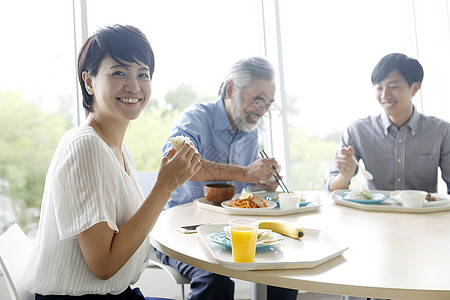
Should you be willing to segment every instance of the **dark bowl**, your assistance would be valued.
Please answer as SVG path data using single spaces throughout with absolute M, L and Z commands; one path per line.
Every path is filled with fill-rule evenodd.
M 205 198 L 210 201 L 216 203 L 214 204 L 219 204 L 224 201 L 232 199 L 235 194 L 235 186 L 231 184 L 221 183 L 213 183 L 211 184 L 207 184 L 204 186 L 204 190 Z

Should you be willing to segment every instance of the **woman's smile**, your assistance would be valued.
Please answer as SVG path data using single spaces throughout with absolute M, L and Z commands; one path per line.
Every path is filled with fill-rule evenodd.
M 138 102 L 143 100 L 142 98 L 132 97 L 119 97 L 115 99 L 117 100 L 124 103 L 134 104 L 138 103 Z

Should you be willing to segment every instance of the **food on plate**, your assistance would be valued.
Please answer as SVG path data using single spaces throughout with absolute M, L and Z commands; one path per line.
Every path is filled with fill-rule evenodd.
M 283 238 L 267 238 L 263 240 L 257 241 L 257 245 L 275 245 L 282 241 L 284 238 L 284 236 L 281 237 Z
M 183 146 L 184 142 L 189 143 L 192 145 L 194 145 L 193 144 L 189 137 L 186 137 L 182 135 L 178 135 L 169 139 L 169 140 L 171 143 L 173 148 L 178 152 L 181 148 Z
M 260 241 L 267 238 L 268 237 L 269 237 L 272 231 L 268 229 L 258 229 L 257 236 L 257 241 Z
M 276 220 L 270 220 L 268 221 L 261 221 L 259 224 L 259 229 L 269 229 L 280 234 L 284 235 L 289 237 L 298 239 L 303 237 L 304 233 L 303 229 L 295 224 L 289 222 Z
M 247 193 L 242 195 L 238 198 L 230 201 L 229 205 L 230 207 L 247 208 L 260 208 L 269 207 L 268 202 L 251 193 Z
M 270 230 L 262 229 L 258 229 L 257 244 L 258 245 L 275 245 L 284 240 L 286 238 L 282 235 L 277 235 Z M 263 231 L 264 233 L 260 235 L 260 231 Z
M 372 200 L 373 198 L 371 195 L 371 194 L 370 190 L 366 189 L 362 189 L 357 191 L 355 190 L 348 193 L 345 196 L 346 199 L 359 200 Z
M 430 202 L 436 201 L 436 198 L 434 197 L 429 193 L 426 195 L 426 199 L 429 203 Z

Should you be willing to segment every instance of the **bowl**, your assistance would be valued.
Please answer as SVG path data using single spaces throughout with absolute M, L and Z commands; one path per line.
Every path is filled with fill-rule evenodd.
M 204 189 L 205 198 L 210 201 L 218 205 L 219 205 L 224 201 L 232 199 L 235 194 L 235 186 L 231 184 L 223 183 L 214 183 L 210 184 L 205 184 Z
M 427 194 L 428 193 L 424 191 L 412 190 L 401 190 L 400 193 L 402 201 L 402 205 L 405 207 L 414 208 L 422 208 L 426 199 Z
M 281 193 L 277 196 L 280 198 L 278 198 L 280 209 L 291 209 L 298 208 L 300 204 L 301 199 L 301 195 L 300 194 L 292 193 Z

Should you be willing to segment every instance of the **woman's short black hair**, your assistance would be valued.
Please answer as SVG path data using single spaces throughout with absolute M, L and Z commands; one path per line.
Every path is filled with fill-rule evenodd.
M 387 55 L 383 57 L 375 67 L 372 73 L 371 80 L 373 85 L 377 84 L 383 80 L 394 69 L 398 70 L 401 74 L 406 80 L 410 86 L 416 82 L 422 82 L 424 74 L 423 68 L 420 63 L 416 59 L 412 58 L 400 53 L 393 53 Z
M 90 76 L 95 77 L 98 72 L 100 64 L 107 55 L 119 63 L 126 62 L 141 62 L 149 67 L 150 75 L 151 80 L 154 70 L 154 53 L 144 33 L 134 26 L 126 25 L 115 25 L 104 27 L 100 29 L 85 41 L 78 55 L 78 77 L 82 92 L 83 98 L 83 107 L 88 112 L 92 112 L 93 96 L 87 92 L 82 76 L 83 71 L 87 71 Z

